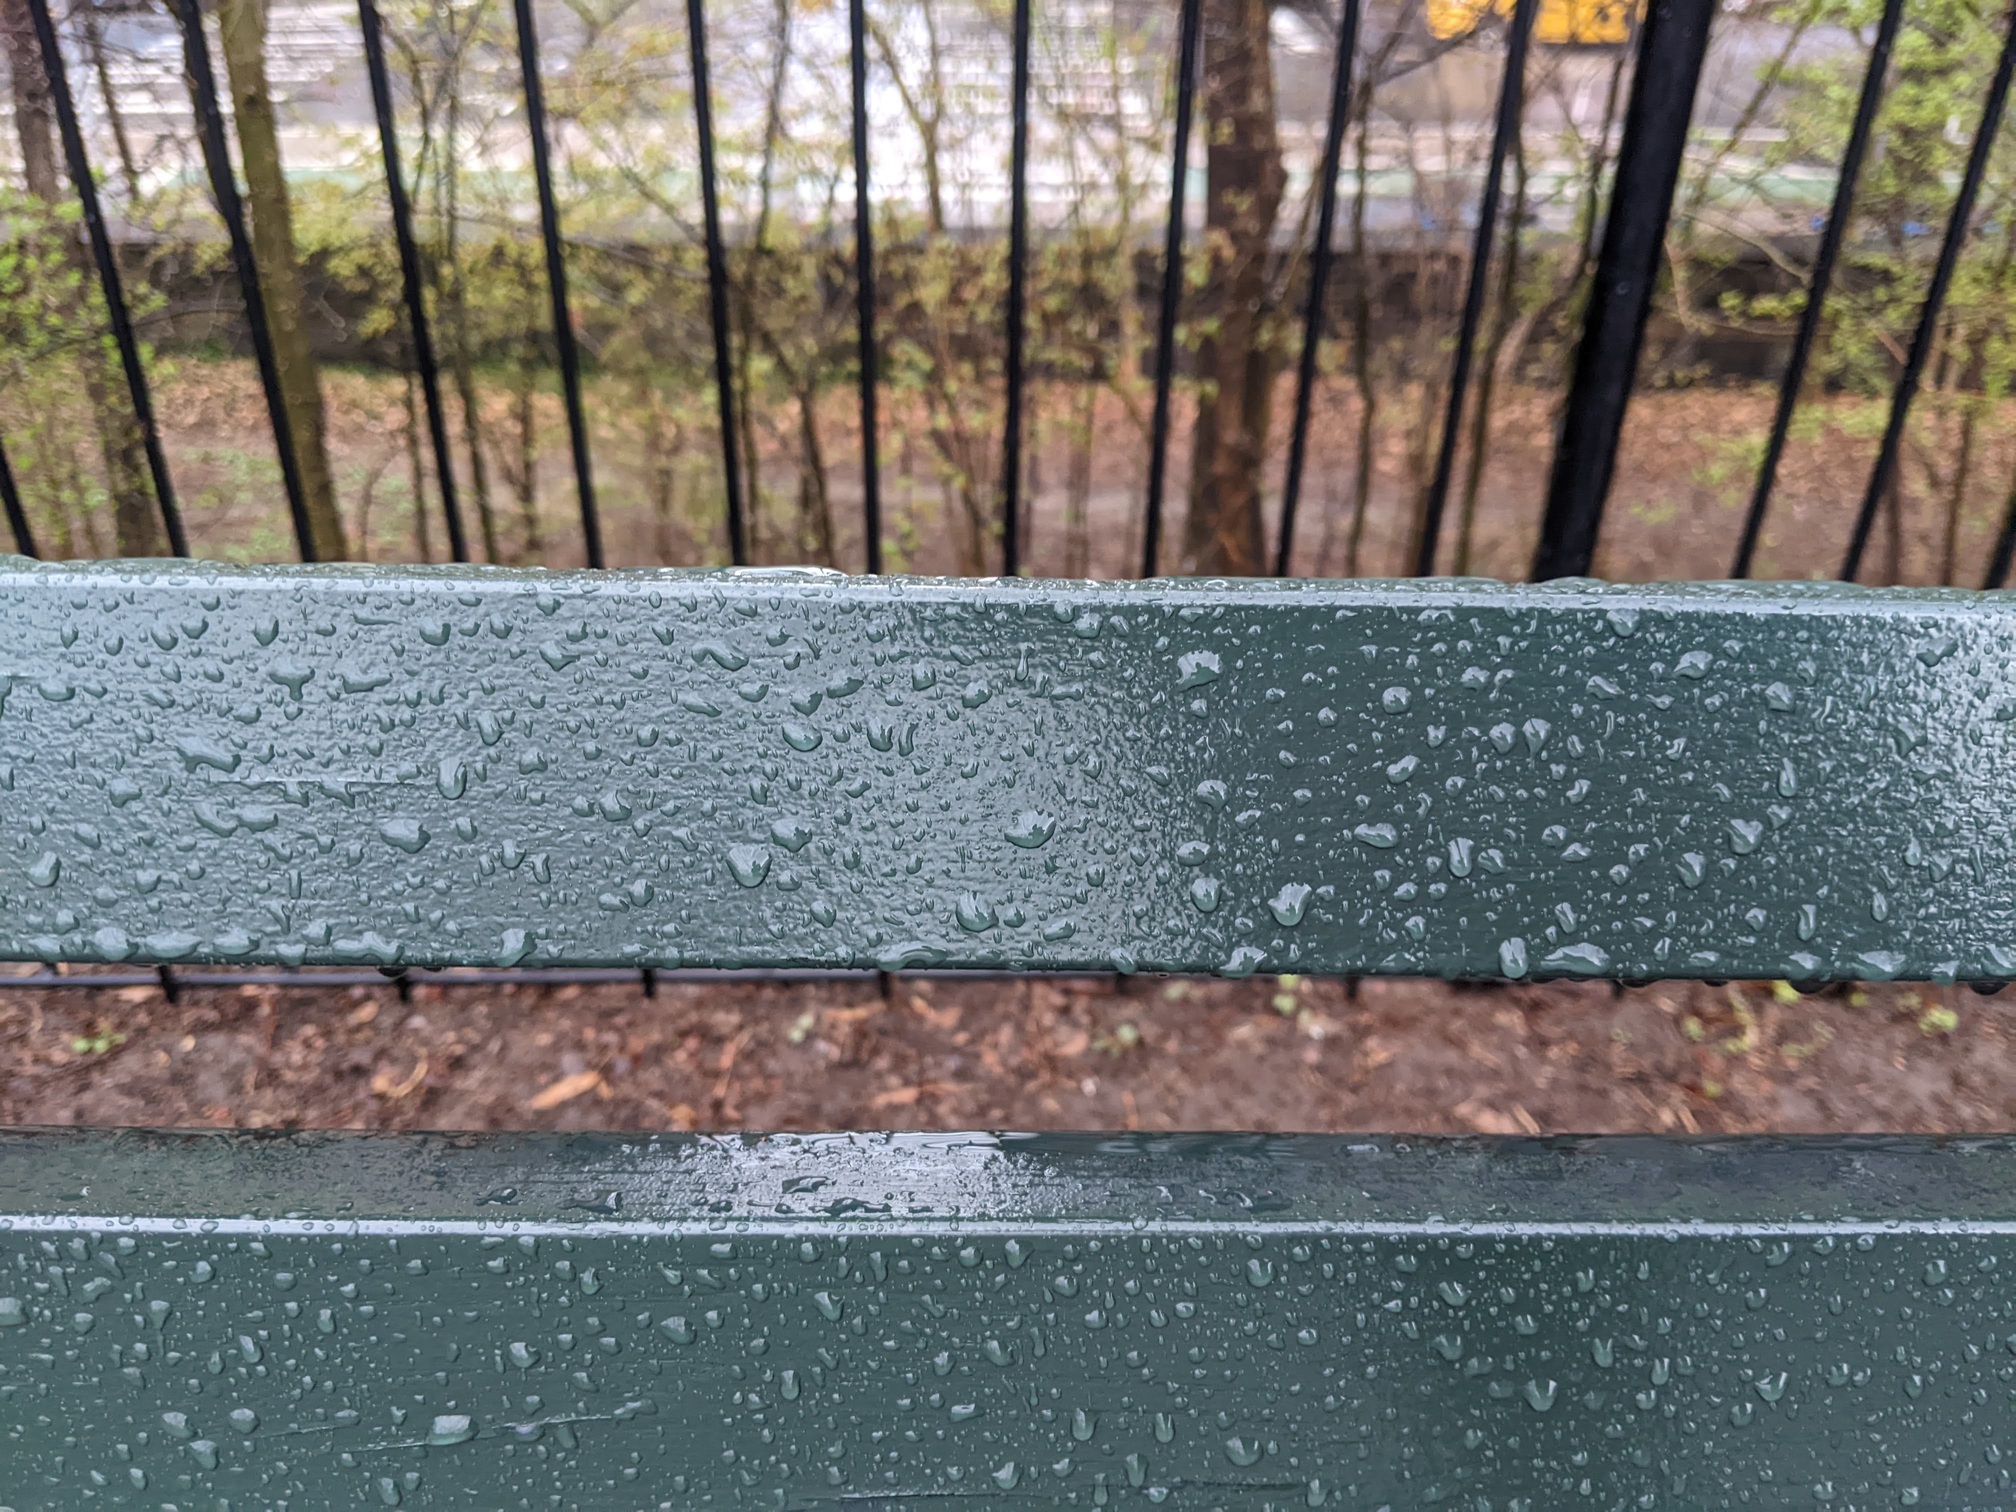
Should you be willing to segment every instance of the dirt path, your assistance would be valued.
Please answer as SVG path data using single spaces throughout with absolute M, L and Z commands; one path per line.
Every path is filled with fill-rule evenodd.
M 154 988 L 0 993 L 0 1122 L 460 1129 L 1010 1128 L 1463 1131 L 1981 1131 L 2016 1126 L 2016 999 L 1983 999 L 1964 989 L 1866 988 L 1803 999 L 1762 985 L 1664 985 L 1623 993 L 1585 985 L 1458 990 L 1435 983 L 1369 982 L 1351 999 L 1341 983 L 1243 982 L 900 982 L 886 1002 L 871 985 L 664 986 L 654 1002 L 634 987 L 418 989 L 404 1005 L 393 988 L 204 990 L 170 1006 Z

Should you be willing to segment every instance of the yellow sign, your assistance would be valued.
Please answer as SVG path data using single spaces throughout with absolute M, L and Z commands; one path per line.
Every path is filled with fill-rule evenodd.
M 1642 11 L 1642 0 L 1542 0 L 1534 28 L 1534 39 L 1543 44 L 1615 45 L 1629 41 L 1633 17 Z M 1509 19 L 1515 0 L 1427 0 L 1426 17 L 1431 34 L 1444 41 L 1469 35 L 1491 11 Z

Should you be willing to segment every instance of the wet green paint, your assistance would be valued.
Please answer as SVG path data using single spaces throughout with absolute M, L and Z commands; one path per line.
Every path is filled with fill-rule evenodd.
M 405 964 L 874 965 L 1522 975 L 1999 978 L 2016 973 L 2015 603 L 2005 596 L 1774 585 L 1645 587 L 1460 583 L 959 583 L 792 572 L 560 574 L 471 570 L 32 565 L 15 559 L 0 572 L 0 955 L 25 959 Z
M 1220 1508 L 2007 1507 L 2016 1405 L 2016 1145 L 2008 1141 L 1439 1141 L 943 1136 L 637 1140 L 48 1133 L 0 1135 L 0 1493 L 11 1508 L 422 1508 L 897 1507 L 955 1497 L 992 1505 Z
M 1316 584 L 970 585 L 817 576 L 36 567 L 0 571 L 0 954 L 44 959 L 1049 966 L 1540 974 L 2005 977 L 2012 971 L 2012 612 L 2005 598 L 1815 588 Z M 1460 1142 L 1234 1138 L 421 1139 L 0 1133 L 0 1508 L 41 1508 L 898 1506 L 957 1496 L 992 1505 L 1243 1507 L 2007 1507 L 2016 1366 L 2016 1146 L 2007 1141 Z

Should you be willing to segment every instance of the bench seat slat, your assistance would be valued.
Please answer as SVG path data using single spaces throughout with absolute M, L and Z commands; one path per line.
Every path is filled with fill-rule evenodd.
M 895 1507 L 962 1496 L 984 1505 L 1159 1505 L 1186 1508 L 2008 1506 L 2016 1312 L 2016 1142 L 1978 1141 L 1411 1141 L 1233 1137 L 430 1138 L 30 1132 L 0 1134 L 0 1466 L 8 1505 L 345 1508 Z
M 1776 585 L 1506 587 L 1483 583 L 958 583 L 787 572 L 742 574 L 28 564 L 0 568 L 0 956 L 17 959 L 482 965 L 975 967 L 1623 977 L 2002 978 L 2016 972 L 2015 602 L 2004 596 Z

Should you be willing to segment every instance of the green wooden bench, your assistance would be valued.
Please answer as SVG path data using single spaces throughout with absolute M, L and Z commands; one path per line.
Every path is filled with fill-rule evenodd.
M 472 570 L 31 564 L 0 564 L 0 956 L 24 961 L 843 967 L 2001 981 L 2016 972 L 2016 601 L 1799 585 L 1620 588 L 1587 583 L 954 583 L 794 572 L 557 574 Z M 2008 1508 L 2016 1497 L 2016 1141 L 1016 1137 L 389 1137 L 24 1131 L 0 1136 L 0 1507 L 34 1509 L 896 1507 L 961 1496 L 986 1505 L 1411 1508 Z

